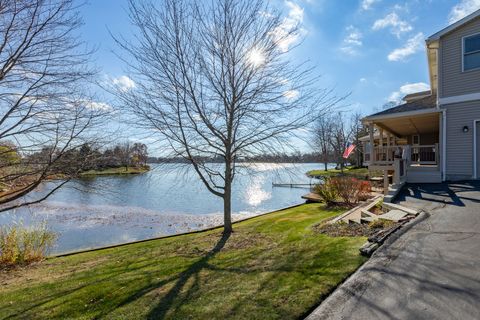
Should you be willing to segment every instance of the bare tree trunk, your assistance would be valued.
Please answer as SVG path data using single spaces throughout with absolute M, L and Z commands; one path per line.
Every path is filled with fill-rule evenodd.
M 225 186 L 225 192 L 223 197 L 224 207 L 224 233 L 228 234 L 229 233 L 233 232 L 232 222 L 231 215 L 231 185 L 227 186 L 227 183 Z
M 225 178 L 223 198 L 224 206 L 224 233 L 227 234 L 233 232 L 232 222 L 231 215 L 231 205 L 232 183 L 233 179 L 232 172 L 232 159 L 230 155 L 231 153 L 231 146 L 228 142 L 226 146 L 225 169 Z M 228 130 L 228 134 L 227 139 L 231 139 L 231 130 Z

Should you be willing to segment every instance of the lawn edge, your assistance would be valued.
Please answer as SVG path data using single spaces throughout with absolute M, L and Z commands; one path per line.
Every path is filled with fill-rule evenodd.
M 86 253 L 126 246 L 129 245 L 170 238 L 187 235 L 200 233 L 217 229 L 223 227 L 223 224 L 210 227 L 176 234 L 168 235 L 145 239 L 128 242 L 106 246 L 96 248 L 86 249 L 79 250 L 56 254 L 50 255 L 47 259 L 57 258 L 70 256 L 78 254 Z M 271 214 L 279 213 L 279 212 L 301 206 L 307 204 L 306 202 L 301 203 L 285 207 L 264 213 L 249 217 L 237 220 L 231 224 L 236 224 L 256 218 Z

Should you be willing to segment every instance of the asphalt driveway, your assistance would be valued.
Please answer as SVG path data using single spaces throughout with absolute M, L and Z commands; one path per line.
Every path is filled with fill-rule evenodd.
M 426 211 L 425 219 L 414 226 L 399 237 L 391 238 L 389 243 L 378 250 L 370 260 L 341 286 L 314 311 L 307 319 L 480 319 L 480 182 L 469 182 L 442 184 L 425 184 L 409 185 L 398 198 L 398 203 L 410 207 L 418 208 Z

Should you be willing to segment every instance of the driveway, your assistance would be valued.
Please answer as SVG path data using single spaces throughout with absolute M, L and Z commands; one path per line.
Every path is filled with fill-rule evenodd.
M 443 184 L 423 184 L 409 185 L 398 198 L 399 204 L 424 210 L 430 215 L 400 236 L 390 239 L 390 243 L 380 248 L 366 264 L 362 267 L 317 308 L 307 319 L 480 319 L 480 181 Z

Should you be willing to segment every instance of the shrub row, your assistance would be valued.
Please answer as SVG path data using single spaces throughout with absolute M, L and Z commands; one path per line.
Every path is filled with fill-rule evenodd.
M 350 206 L 354 205 L 361 201 L 368 199 L 371 191 L 371 185 L 369 181 L 361 180 L 351 177 L 334 177 L 325 179 L 323 184 L 319 184 L 314 187 L 314 191 L 320 196 L 327 205 L 339 204 L 337 203 L 342 201 L 344 205 Z
M 0 227 L 0 266 L 7 267 L 18 265 L 24 265 L 43 260 L 47 255 L 49 251 L 55 242 L 56 238 L 56 234 L 48 229 L 45 223 L 36 226 L 28 227 L 24 227 L 22 223 L 9 226 L 4 226 Z

